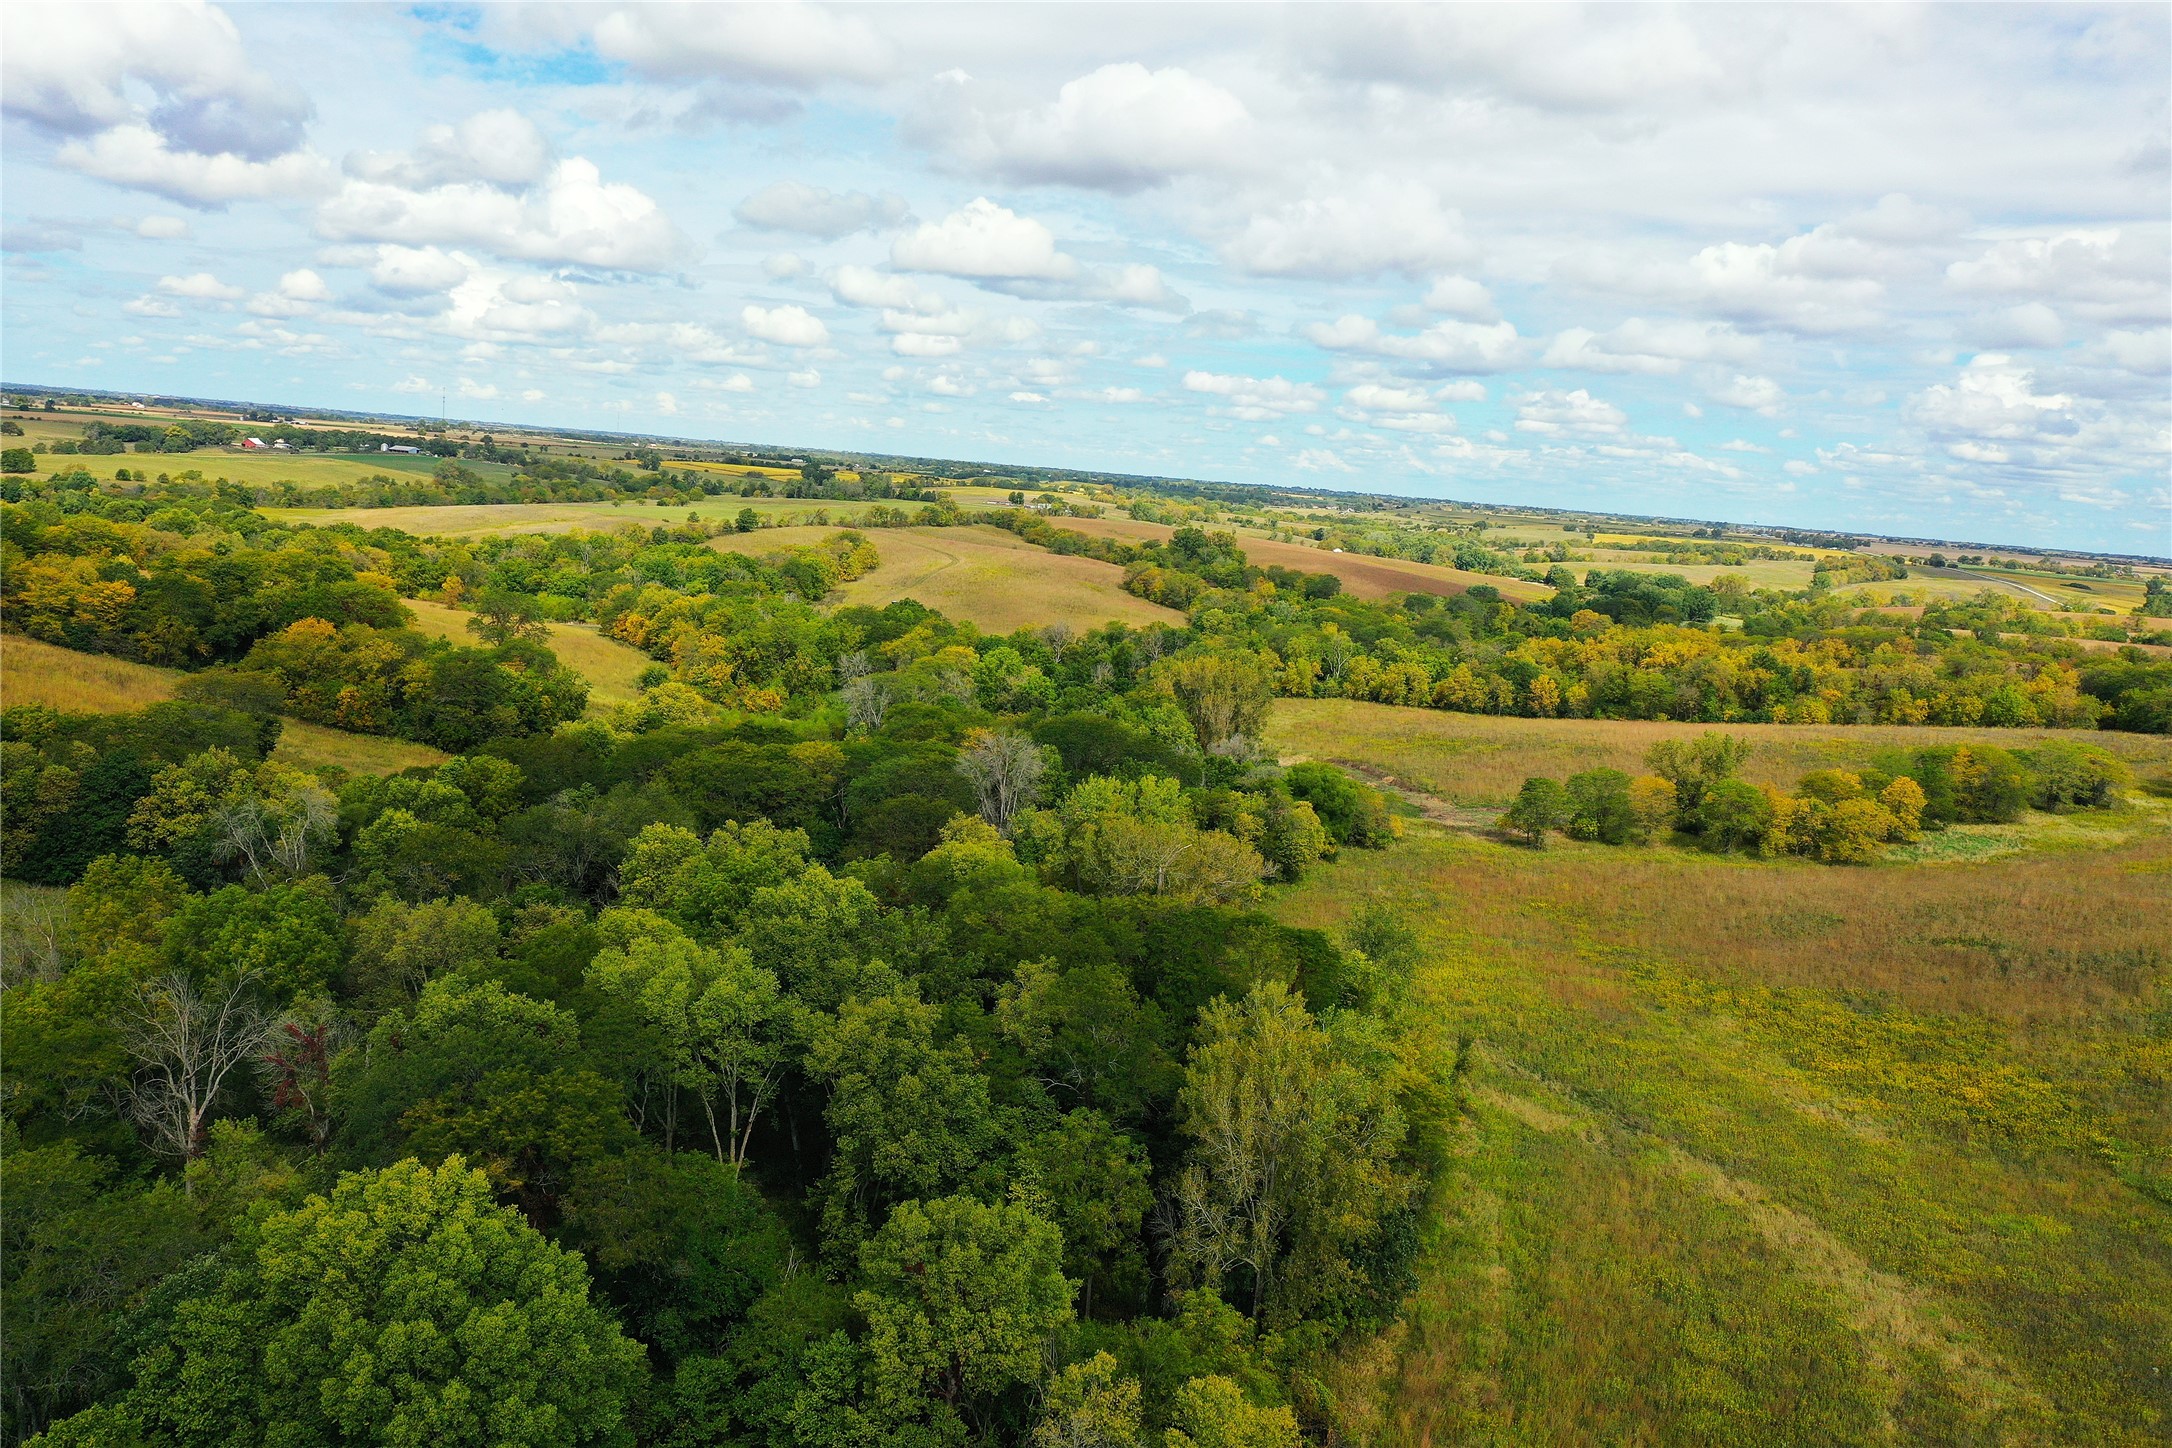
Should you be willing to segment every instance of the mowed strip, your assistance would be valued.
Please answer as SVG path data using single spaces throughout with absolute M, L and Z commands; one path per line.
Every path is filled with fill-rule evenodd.
M 136 711 L 171 698 L 182 672 L 62 648 L 14 634 L 0 635 L 0 708 L 39 704 L 65 713 L 115 713 Z M 436 765 L 450 756 L 431 746 L 387 737 L 354 733 L 286 717 L 272 759 L 308 770 L 328 765 L 355 772 L 388 775 L 413 767 Z
M 1552 594 L 1544 585 L 1424 563 L 1323 549 L 1262 537 L 1241 529 L 1222 529 L 1222 525 L 1206 525 L 1209 531 L 1234 531 L 1249 561 L 1255 564 L 1332 575 L 1342 579 L 1346 591 L 1356 598 L 1377 599 L 1396 593 L 1425 593 L 1443 596 L 1460 594 L 1481 583 L 1498 589 L 1504 598 L 1522 601 L 1542 599 Z M 1174 533 L 1174 527 L 1124 518 L 1052 518 L 1051 525 L 1095 536 L 1134 541 L 1165 540 Z
M 1473 715 L 1338 699 L 1279 699 L 1269 718 L 1266 743 L 1284 760 L 1306 758 L 1348 764 L 1375 775 L 1385 775 L 1459 805 L 1506 806 L 1526 777 L 1542 775 L 1558 778 L 1600 767 L 1644 774 L 1647 750 L 1661 739 L 1684 739 L 1715 729 L 1748 740 L 1752 751 L 1741 772 L 1753 782 L 1790 786 L 1811 769 L 1861 767 L 1880 750 L 1978 742 L 2022 749 L 2051 738 L 2083 741 L 2118 753 L 2145 780 L 2172 769 L 2172 737 L 2110 731 L 1933 727 L 1691 723 Z
M 877 568 L 839 590 L 844 603 L 880 606 L 906 597 L 992 634 L 1059 623 L 1087 629 L 1115 620 L 1138 627 L 1157 622 L 1181 626 L 1185 615 L 1124 592 L 1121 568 L 1097 560 L 1049 553 L 995 527 L 881 529 L 868 533 L 881 559 Z M 755 557 L 789 546 L 816 544 L 837 531 L 833 526 L 768 529 L 719 537 L 711 546 Z

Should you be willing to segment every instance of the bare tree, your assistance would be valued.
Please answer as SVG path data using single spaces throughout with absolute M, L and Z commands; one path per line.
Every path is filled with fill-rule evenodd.
M 274 876 L 296 876 L 305 870 L 314 849 L 333 838 L 337 821 L 337 804 L 330 792 L 314 784 L 303 784 L 275 798 L 248 797 L 222 807 L 214 817 L 218 834 L 215 851 L 222 860 L 241 860 L 255 881 Z
M 866 649 L 855 649 L 844 654 L 837 660 L 836 671 L 842 685 L 848 685 L 855 680 L 869 675 L 872 671 L 872 664 Z
M 243 972 L 217 997 L 202 996 L 183 974 L 170 974 L 141 984 L 122 1024 L 126 1046 L 137 1063 L 129 1101 L 129 1113 L 151 1136 L 154 1149 L 189 1160 L 201 1155 L 216 1100 L 230 1073 L 262 1051 L 266 1018 L 254 995 L 252 974 Z
M 893 700 L 893 688 L 888 680 L 871 675 L 865 675 L 850 680 L 841 691 L 849 728 L 879 729 Z
M 982 816 L 999 831 L 1006 832 L 1017 811 L 1032 804 L 1038 796 L 1039 785 L 1045 766 L 1039 747 L 1020 734 L 992 731 L 983 733 L 959 756 L 958 771 L 974 787 Z

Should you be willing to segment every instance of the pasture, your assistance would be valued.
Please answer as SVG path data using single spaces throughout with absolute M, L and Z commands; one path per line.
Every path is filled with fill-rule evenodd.
M 182 672 L 62 648 L 14 634 L 0 635 L 0 707 L 35 704 L 70 713 L 107 713 L 135 711 L 171 698 Z M 331 766 L 358 773 L 391 774 L 412 767 L 435 765 L 448 757 L 444 752 L 423 744 L 380 736 L 357 734 L 286 717 L 272 759 L 308 770 Z
M 1078 628 L 1095 628 L 1112 620 L 1138 626 L 1159 622 L 1182 626 L 1184 615 L 1123 591 L 1121 568 L 1097 560 L 1049 553 L 1001 529 L 983 525 L 970 527 L 885 529 L 869 533 L 882 562 L 869 574 L 843 585 L 837 597 L 844 603 L 879 606 L 905 597 L 994 634 L 1061 623 Z M 711 547 L 757 557 L 787 545 L 818 543 L 836 529 L 805 527 L 726 535 L 712 541 Z
M 593 625 L 574 622 L 549 622 L 546 644 L 561 661 L 589 681 L 591 706 L 628 702 L 637 696 L 639 674 L 654 661 L 636 648 L 601 635 Z M 479 639 L 466 625 L 473 613 L 424 599 L 407 598 L 401 601 L 415 616 L 416 630 L 468 646 L 479 646 Z
M 750 507 L 767 527 L 807 525 L 819 512 L 843 528 L 878 503 L 797 499 L 746 499 L 733 495 L 662 506 L 630 499 L 613 502 L 554 502 L 367 508 L 264 508 L 257 510 L 274 520 L 318 526 L 346 523 L 366 529 L 391 528 L 421 536 L 470 537 L 496 533 L 566 532 L 576 528 L 606 531 L 629 524 L 645 528 L 683 522 L 690 516 L 706 523 L 728 522 Z M 890 505 L 914 512 L 926 505 L 894 502 Z
M 1284 759 L 1309 758 L 1350 765 L 1464 806 L 1503 807 L 1511 800 L 1525 778 L 1536 775 L 1561 777 L 1602 766 L 1642 774 L 1645 754 L 1654 742 L 1720 729 L 1749 741 L 1753 749 L 1741 773 L 1751 781 L 1789 786 L 1810 769 L 1864 765 L 1879 749 L 1982 741 L 2013 748 L 2055 737 L 2083 740 L 2122 755 L 2143 781 L 2172 775 L 2172 737 L 2097 731 L 1880 726 L 1728 724 L 1529 718 L 1465 714 L 1336 699 L 1279 699 L 1269 719 L 1266 743 Z
M 1460 1104 L 1423 1232 L 1419 1278 L 1395 1327 L 1329 1372 L 1325 1390 L 1348 1439 L 1394 1448 L 1435 1444 L 1914 1443 L 2141 1445 L 2160 1442 L 2172 1409 L 2163 1345 L 2172 1339 L 2172 1111 L 2161 992 L 2172 953 L 2172 837 L 2160 825 L 2107 846 L 1952 864 L 1870 868 L 1735 862 L 1690 851 L 1573 845 L 1533 851 L 1416 823 L 1386 852 L 1356 852 L 1272 901 L 1284 921 L 1334 929 L 1365 899 L 1398 907 L 1424 948 L 1412 996 L 1456 1041 Z

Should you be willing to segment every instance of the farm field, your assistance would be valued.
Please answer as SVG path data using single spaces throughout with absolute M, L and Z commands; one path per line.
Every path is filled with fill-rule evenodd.
M 1385 853 L 1352 853 L 1313 880 L 1275 895 L 1285 922 L 1337 928 L 1360 901 L 1383 901 L 1415 926 L 1426 952 L 1413 993 L 1458 1041 L 1464 1102 L 1426 1222 L 1418 1280 L 1394 1329 L 1345 1358 L 1329 1384 L 1349 1439 L 1395 1448 L 1429 1444 L 1952 1443 L 2138 1445 L 2159 1442 L 2172 1407 L 2160 1346 L 2172 1338 L 2172 1098 L 2164 1090 L 2161 976 L 2172 909 L 2172 837 L 2160 823 L 2109 845 L 1941 866 L 1840 867 L 1733 862 L 1688 851 L 1563 844 L 1539 853 L 1417 822 Z
M 591 706 L 626 702 L 637 696 L 639 674 L 654 661 L 636 648 L 601 635 L 593 625 L 574 622 L 549 622 L 547 646 L 567 665 L 589 681 Z M 417 630 L 473 647 L 478 638 L 466 627 L 472 612 L 426 600 L 409 598 L 401 600 L 415 615 Z
M 181 673 L 110 657 L 81 653 L 17 635 L 0 635 L 0 708 L 37 703 L 63 712 L 86 713 L 129 712 L 170 698 Z M 287 717 L 271 758 L 304 769 L 333 766 L 359 773 L 387 774 L 443 762 L 449 756 L 427 745 L 380 736 L 357 734 Z
M 1678 575 L 1693 583 L 1708 585 L 1721 577 L 1738 577 L 1751 589 L 1763 588 L 1793 590 L 1808 588 L 1815 566 L 1810 560 L 1755 560 L 1740 566 L 1659 561 L 1610 561 L 1603 552 L 1597 552 L 1592 562 L 1568 565 L 1576 574 L 1580 582 L 1592 571 L 1620 570 L 1634 572 Z
M 1353 597 L 1377 599 L 1399 591 L 1455 595 L 1478 583 L 1497 587 L 1506 599 L 1525 600 L 1547 597 L 1551 591 L 1542 585 L 1417 562 L 1329 550 L 1265 538 L 1252 530 L 1236 528 L 1241 546 L 1250 562 L 1338 576 Z M 1124 518 L 1052 519 L 1053 525 L 1087 534 L 1131 540 L 1166 539 L 1175 531 L 1171 526 Z
M 991 525 L 959 528 L 884 529 L 869 534 L 882 561 L 870 574 L 843 585 L 839 595 L 844 602 L 879 606 L 906 597 L 996 634 L 1060 623 L 1088 629 L 1115 619 L 1138 627 L 1158 621 L 1181 627 L 1184 615 L 1123 591 L 1121 569 L 1098 560 L 1052 554 Z M 756 557 L 780 547 L 818 542 L 835 531 L 833 527 L 802 527 L 720 536 L 710 546 Z
M 1809 770 L 1866 763 L 1879 749 L 1982 741 L 2013 748 L 2055 737 L 2082 740 L 2109 749 L 2127 760 L 2139 779 L 2172 778 L 2172 737 L 2101 731 L 1874 726 L 1727 724 L 1531 718 L 1464 714 L 1338 699 L 1280 699 L 1269 718 L 1266 743 L 1280 757 L 1317 759 L 1351 765 L 1464 806 L 1505 807 L 1527 776 L 1563 776 L 1602 766 L 1642 774 L 1644 753 L 1661 738 L 1690 738 L 1715 727 L 1750 741 L 1752 751 L 1741 773 L 1754 782 L 1790 785 Z

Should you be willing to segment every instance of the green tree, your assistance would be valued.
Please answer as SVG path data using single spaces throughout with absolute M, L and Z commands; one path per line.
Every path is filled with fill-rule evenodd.
M 487 968 L 501 956 L 501 937 L 497 917 L 486 907 L 463 896 L 411 905 L 388 896 L 352 923 L 353 946 L 348 972 L 349 992 L 360 1004 L 378 1011 L 411 1005 L 429 982 L 461 971 Z
M 1501 827 L 1525 835 L 1532 846 L 1543 848 L 1547 833 L 1564 829 L 1571 818 L 1568 797 L 1558 781 L 1542 777 L 1532 777 L 1525 780 L 1515 801 L 1499 821 Z
M 1029 1439 L 1030 1448 L 1139 1448 L 1141 1428 L 1140 1387 L 1136 1380 L 1120 1373 L 1115 1357 L 1102 1350 L 1086 1361 L 1069 1364 L 1048 1385 L 1042 1414 Z
M 1709 730 L 1693 739 L 1666 739 L 1654 744 L 1647 754 L 1647 763 L 1654 774 L 1676 785 L 1678 808 L 1687 816 L 1699 809 L 1707 791 L 1719 782 L 1731 778 L 1751 751 L 1747 740 Z
M 1615 845 L 1627 843 L 1638 830 L 1638 817 L 1633 806 L 1630 777 L 1622 771 L 1603 768 L 1572 775 L 1563 787 L 1570 814 L 1565 831 L 1573 838 Z
M 0 472 L 11 474 L 28 474 L 35 473 L 38 467 L 37 460 L 32 450 L 25 447 L 13 447 L 0 452 Z
M 987 1407 L 1008 1390 L 1039 1380 L 1048 1341 L 1072 1316 L 1073 1285 L 1061 1272 L 1062 1241 L 1059 1229 L 1018 1202 L 989 1206 L 968 1196 L 900 1204 L 883 1228 L 860 1248 L 859 1261 L 866 1285 L 853 1299 L 868 1325 L 865 1347 L 874 1394 L 902 1418 L 930 1397 L 971 1418 L 982 1418 Z
M 1147 1287 L 1142 1225 L 1153 1200 L 1148 1164 L 1141 1143 L 1117 1129 L 1099 1112 L 1083 1109 L 1070 1112 L 1025 1144 L 1020 1162 L 1046 1196 L 1048 1211 L 1063 1235 L 1065 1273 L 1079 1283 L 1081 1313 L 1091 1314 L 1098 1286 L 1104 1299 L 1114 1294 L 1119 1305 L 1135 1304 Z
M 1765 792 L 1743 781 L 1726 779 L 1711 786 L 1703 795 L 1697 813 L 1697 822 L 1704 840 L 1710 848 L 1726 853 L 1758 847 L 1774 820 L 1774 806 Z
M 1163 682 L 1183 710 L 1201 750 L 1209 754 L 1250 754 L 1273 698 L 1273 677 L 1264 663 L 1250 654 L 1209 654 L 1174 660 L 1163 669 Z
M 517 639 L 546 639 L 550 630 L 539 612 L 540 605 L 535 597 L 506 588 L 487 587 L 475 595 L 472 605 L 474 616 L 468 620 L 467 628 L 494 647 L 501 647 Z
M 1165 1448 L 1300 1448 L 1301 1439 L 1293 1411 L 1289 1406 L 1263 1407 L 1250 1400 L 1233 1380 L 1217 1374 L 1189 1380 L 1177 1394 L 1172 1424 L 1163 1437 Z
M 109 1407 L 71 1419 L 48 1436 L 53 1448 L 143 1440 L 211 1448 L 348 1443 L 430 1444 L 450 1448 L 549 1448 L 569 1444 L 631 1444 L 626 1412 L 644 1377 L 643 1351 L 588 1299 L 588 1275 L 579 1257 L 553 1246 L 511 1211 L 493 1205 L 488 1180 L 456 1157 L 433 1169 L 414 1161 L 343 1177 L 331 1194 L 245 1226 L 226 1260 L 183 1284 L 160 1339 L 135 1362 L 135 1383 Z

